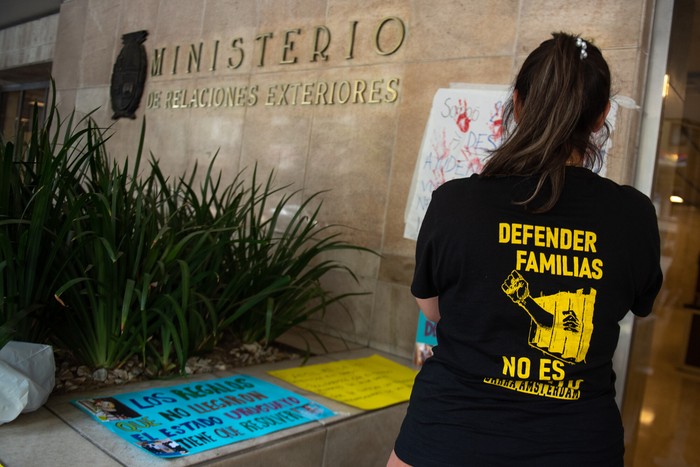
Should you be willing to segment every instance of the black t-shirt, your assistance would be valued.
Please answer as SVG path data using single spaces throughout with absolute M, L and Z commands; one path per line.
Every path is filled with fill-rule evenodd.
M 445 183 L 435 191 L 418 236 L 412 293 L 419 298 L 439 297 L 440 319 L 437 328 L 438 345 L 417 376 L 406 417 L 395 448 L 399 458 L 415 466 L 446 465 L 559 465 L 566 461 L 581 465 L 621 465 L 623 449 L 622 428 L 614 397 L 612 358 L 619 337 L 619 322 L 629 310 L 642 317 L 650 313 L 663 279 L 659 264 L 659 235 L 654 207 L 647 197 L 631 187 L 619 185 L 582 168 L 568 167 L 564 190 L 554 209 L 536 215 L 511 202 L 527 191 L 528 181 L 520 177 L 484 178 L 477 175 Z

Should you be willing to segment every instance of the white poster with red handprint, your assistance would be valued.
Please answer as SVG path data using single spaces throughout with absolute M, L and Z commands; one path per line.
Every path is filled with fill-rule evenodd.
M 441 88 L 435 94 L 418 157 L 406 207 L 404 238 L 416 240 L 425 213 L 430 202 L 433 191 L 445 182 L 455 178 L 463 178 L 480 172 L 488 154 L 502 142 L 502 128 L 503 106 L 509 95 L 510 87 L 502 85 L 457 84 L 450 88 Z M 618 97 L 611 99 L 611 108 L 606 120 L 610 133 L 614 131 L 618 106 L 630 107 L 626 102 L 630 98 Z M 605 146 L 600 149 L 603 160 L 612 147 L 612 138 L 605 140 Z M 605 176 L 605 166 L 594 168 L 601 175 Z
M 498 85 L 459 85 L 452 88 L 442 88 L 436 92 L 420 149 L 406 209 L 404 237 L 415 240 L 433 192 L 438 187 L 451 179 L 467 177 L 474 173 L 479 173 L 488 154 L 501 143 L 503 105 L 508 96 L 509 87 Z

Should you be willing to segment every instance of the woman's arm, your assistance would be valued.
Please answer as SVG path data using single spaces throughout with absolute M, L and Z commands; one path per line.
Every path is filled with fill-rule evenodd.
M 434 322 L 438 322 L 440 319 L 439 305 L 437 296 L 425 299 L 415 298 L 418 304 L 427 319 Z

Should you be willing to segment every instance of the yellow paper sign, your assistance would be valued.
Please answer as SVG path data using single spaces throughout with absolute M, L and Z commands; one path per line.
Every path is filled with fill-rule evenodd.
M 373 410 L 409 400 L 413 384 L 417 371 L 377 355 L 365 358 L 313 365 L 302 367 L 268 372 L 269 374 L 303 389 L 346 404 L 365 410 Z

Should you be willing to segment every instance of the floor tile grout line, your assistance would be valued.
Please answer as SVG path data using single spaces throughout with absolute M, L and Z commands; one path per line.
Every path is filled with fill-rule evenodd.
M 68 426 L 71 430 L 75 432 L 82 438 L 87 441 L 92 445 L 112 459 L 121 466 L 128 467 L 127 465 L 122 462 L 111 453 L 99 445 L 94 443 L 91 439 L 86 436 L 79 430 L 73 426 L 57 412 L 49 407 L 48 405 L 45 405 L 46 410 L 52 414 L 64 424 Z

